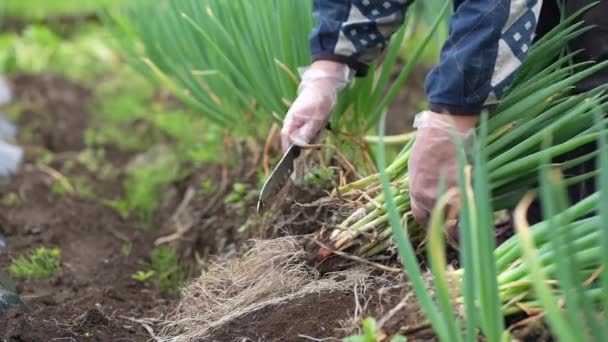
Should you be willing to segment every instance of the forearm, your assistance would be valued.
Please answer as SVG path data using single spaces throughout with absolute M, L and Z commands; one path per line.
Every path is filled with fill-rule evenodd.
M 313 5 L 314 16 L 317 23 L 311 35 L 310 46 L 314 61 L 331 61 L 348 65 L 351 69 L 355 70 L 358 76 L 364 76 L 367 72 L 368 65 L 377 59 L 388 44 L 392 35 L 396 32 L 403 23 L 410 0 L 314 0 Z
M 449 37 L 442 50 L 439 64 L 428 74 L 426 88 L 431 110 L 435 112 L 460 116 L 477 116 L 483 110 L 496 104 L 501 97 L 505 89 L 511 82 L 517 70 L 526 56 L 535 32 L 542 1 L 516 0 L 455 0 L 456 9 L 451 20 Z

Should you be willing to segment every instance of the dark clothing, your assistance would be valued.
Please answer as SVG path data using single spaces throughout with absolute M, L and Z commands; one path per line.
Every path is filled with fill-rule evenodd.
M 560 12 L 556 0 L 453 0 L 454 13 L 450 21 L 450 34 L 442 49 L 440 61 L 427 76 L 426 89 L 431 111 L 456 115 L 479 114 L 483 108 L 491 108 L 500 98 L 527 54 L 535 33 L 545 33 L 559 22 Z M 391 36 L 402 26 L 408 7 L 414 0 L 314 0 L 314 14 L 317 24 L 311 35 L 310 44 L 314 60 L 332 60 L 347 64 L 361 76 L 366 75 L 368 64 L 375 62 L 389 43 Z M 606 60 L 608 56 L 608 0 L 602 1 L 582 16 L 586 23 L 598 25 L 595 29 L 574 40 L 571 45 L 573 50 L 586 49 L 578 56 L 579 60 Z M 608 70 L 590 77 L 579 85 L 581 90 L 587 90 L 605 82 L 608 75 Z M 567 14 L 571 14 L 593 1 L 587 0 L 566 0 Z
M 453 0 L 454 12 L 450 21 L 450 34 L 442 49 L 440 61 L 427 76 L 426 90 L 431 110 L 441 113 L 448 113 L 457 115 L 478 114 L 485 108 L 494 106 L 512 80 L 515 73 L 526 56 L 534 36 L 543 0 Z M 314 14 L 317 24 L 311 35 L 310 44 L 314 60 L 330 60 L 346 63 L 361 76 L 366 74 L 368 64 L 376 61 L 389 42 L 392 35 L 401 27 L 411 0 L 314 0 Z
M 594 61 L 598 62 L 608 60 L 608 0 L 603 0 L 580 17 L 587 25 L 596 26 L 581 36 L 574 38 L 570 43 L 569 48 L 573 51 L 584 50 L 575 57 L 575 62 Z M 542 9 L 539 21 L 537 38 L 540 38 L 559 23 L 560 9 L 556 1 L 546 1 Z M 569 187 L 568 191 L 570 203 L 577 203 L 595 192 L 595 177 Z M 579 93 L 588 91 L 600 85 L 608 84 L 608 69 L 604 69 L 580 82 L 574 91 Z M 556 159 L 557 163 L 568 161 L 595 151 L 597 147 L 595 142 L 581 147 Z M 597 169 L 596 165 L 597 160 L 593 158 L 580 165 L 564 172 L 566 176 L 573 176 L 585 174 Z M 584 0 L 568 0 L 566 4 L 566 15 L 571 15 L 591 2 Z M 531 223 L 540 222 L 543 217 L 540 203 L 536 201 L 530 209 L 528 218 Z
M 592 61 L 603 61 L 608 60 L 608 0 L 601 0 L 599 3 L 581 15 L 580 19 L 587 25 L 595 27 L 582 35 L 573 39 L 569 46 L 572 51 L 583 50 L 575 58 L 575 62 Z M 540 16 L 537 31 L 537 39 L 541 37 L 558 24 L 560 19 L 560 9 L 556 0 L 546 0 L 543 5 Z M 608 84 L 608 69 L 604 69 L 579 83 L 578 87 L 578 91 L 583 92 L 590 90 L 600 85 Z M 589 4 L 596 1 L 584 0 L 566 0 L 566 16 L 572 15 Z

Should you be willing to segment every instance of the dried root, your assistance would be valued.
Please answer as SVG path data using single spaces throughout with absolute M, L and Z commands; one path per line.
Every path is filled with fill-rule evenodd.
M 307 252 L 301 248 L 299 241 L 293 238 L 281 238 L 272 240 L 256 241 L 251 250 L 241 257 L 221 263 L 212 264 L 204 274 L 182 290 L 182 300 L 175 313 L 166 324 L 163 333 L 166 340 L 179 341 L 203 340 L 216 330 L 246 315 L 264 308 L 284 303 L 314 293 L 329 293 L 333 291 L 348 291 L 354 288 L 364 288 L 371 272 L 369 268 L 361 267 L 326 275 L 321 278 L 316 270 L 307 265 L 306 260 Z

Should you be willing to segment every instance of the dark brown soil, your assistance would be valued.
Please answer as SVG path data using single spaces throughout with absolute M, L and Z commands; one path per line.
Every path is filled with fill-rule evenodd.
M 43 147 L 52 152 L 56 153 L 82 150 L 85 146 L 83 136 L 89 120 L 88 107 L 93 93 L 88 88 L 56 75 L 37 75 L 21 74 L 9 78 L 9 82 L 14 90 L 15 100 L 22 109 L 18 121 L 19 126 L 27 130 L 29 138 L 27 142 L 38 147 Z
M 84 147 L 83 134 L 89 119 L 88 110 L 91 92 L 86 88 L 57 76 L 18 75 L 11 78 L 20 110 L 19 123 L 23 133 L 27 132 L 27 139 L 21 143 L 26 146 L 26 164 L 16 178 L 0 185 L 0 235 L 6 239 L 7 247 L 0 255 L 0 268 L 6 270 L 12 260 L 42 246 L 61 248 L 62 271 L 48 280 L 17 280 L 17 289 L 32 310 L 30 315 L 17 308 L 0 319 L 0 341 L 50 341 L 54 340 L 77 341 L 146 341 L 151 337 L 141 321 L 134 321 L 145 317 L 159 318 L 161 312 L 175 300 L 174 296 L 165 294 L 147 284 L 131 279 L 131 275 L 140 269 L 152 249 L 157 233 L 141 229 L 137 222 L 123 219 L 112 209 L 96 198 L 85 198 L 74 195 L 53 193 L 52 186 L 54 179 L 50 173 L 32 163 L 41 149 L 57 153 L 51 167 L 63 172 L 67 170 L 85 178 L 105 189 L 104 197 L 120 192 L 120 179 L 102 181 L 82 169 L 66 167 L 74 152 L 78 152 Z M 113 165 L 124 165 L 126 155 L 117 151 L 106 156 Z M 75 174 L 64 174 L 69 178 Z M 131 246 L 128 254 L 126 246 Z
M 313 294 L 289 302 L 285 304 L 260 310 L 224 327 L 210 338 L 209 342 L 250 341 L 280 342 L 305 341 L 304 335 L 316 338 L 341 337 L 335 334 L 341 320 L 346 320 L 353 314 L 354 306 L 354 299 L 352 293 L 338 293 Z
M 391 309 L 395 307 L 407 294 L 400 289 L 379 289 L 369 291 L 365 297 L 355 297 L 354 292 L 337 292 L 309 295 L 278 306 L 266 308 L 246 316 L 224 327 L 211 336 L 210 342 L 250 341 L 283 342 L 311 341 L 310 338 L 323 339 L 333 338 L 337 342 L 347 335 L 354 333 L 352 320 L 356 314 L 362 317 L 372 317 L 381 318 Z M 401 333 L 407 333 L 408 341 L 435 341 L 435 336 L 425 323 L 424 316 L 421 312 L 419 306 L 409 300 L 407 304 L 393 316 L 387 319 L 382 329 L 386 333 L 390 335 Z M 356 301 L 359 301 L 359 309 L 363 311 L 356 313 Z
M 41 246 L 62 248 L 62 272 L 48 280 L 18 280 L 18 291 L 33 311 L 30 315 L 17 308 L 0 319 L 0 340 L 15 341 L 83 340 L 106 341 L 146 341 L 151 337 L 142 318 L 162 319 L 162 313 L 169 313 L 178 298 L 163 293 L 149 285 L 131 279 L 131 275 L 141 268 L 157 239 L 175 232 L 177 220 L 188 227 L 184 234 L 172 242 L 186 260 L 192 261 L 212 255 L 229 255 L 238 251 L 248 238 L 309 234 L 319 228 L 319 220 L 328 213 L 317 208 L 294 205 L 294 199 L 301 203 L 311 202 L 325 194 L 318 189 L 308 190 L 290 188 L 275 203 L 272 216 L 260 216 L 255 213 L 257 183 L 247 166 L 229 170 L 220 165 L 208 165 L 174 186 L 167 194 L 156 216 L 157 230 L 143 230 L 136 221 L 123 219 L 115 210 L 103 204 L 102 199 L 115 198 L 121 194 L 122 173 L 114 179 L 101 179 L 73 160 L 85 147 L 83 136 L 89 122 L 91 91 L 85 87 L 57 76 L 16 75 L 11 78 L 20 113 L 21 143 L 26 149 L 26 164 L 18 175 L 8 183 L 0 184 L 0 199 L 9 199 L 0 206 L 0 234 L 6 238 L 7 248 L 0 256 L 0 269 L 6 270 L 12 260 Z M 261 335 L 269 328 L 274 335 L 282 332 L 277 327 L 293 324 L 296 315 L 304 308 L 310 311 L 307 317 L 293 333 L 320 334 L 347 318 L 353 303 L 352 293 L 326 297 L 312 296 L 284 305 L 270 320 L 262 322 L 256 317 L 244 329 L 251 329 L 258 321 Z M 38 164 L 38 157 L 50 152 L 54 156 L 49 166 L 71 181 L 75 176 L 83 178 L 102 192 L 98 198 L 54 193 L 53 184 L 58 181 Z M 251 192 L 240 203 L 228 204 L 223 202 L 236 180 L 245 182 Z M 106 162 L 120 170 L 133 155 L 129 153 L 108 149 L 105 156 Z M 215 186 L 211 192 L 200 191 L 201 183 L 210 178 Z M 128 245 L 133 247 L 127 256 L 123 248 Z M 156 331 L 155 320 L 147 323 Z M 194 196 L 187 198 L 188 191 L 194 191 Z M 318 325 L 319 317 L 325 322 Z
M 60 247 L 62 252 L 62 272 L 49 280 L 19 280 L 17 289 L 34 312 L 29 316 L 18 310 L 0 320 L 0 338 L 10 341 L 47 341 L 60 338 L 70 338 L 74 340 L 114 341 L 118 340 L 143 341 L 149 338 L 142 326 L 128 319 L 159 316 L 156 311 L 170 303 L 170 299 L 157 290 L 131 279 L 130 275 L 137 271 L 153 246 L 153 235 L 140 229 L 132 222 L 124 221 L 114 210 L 95 201 L 74 196 L 59 196 L 51 193 L 47 175 L 39 172 L 25 172 L 9 185 L 0 186 L 0 196 L 11 192 L 20 194 L 19 204 L 2 208 L 0 232 L 7 238 L 7 251 L 0 256 L 0 266 L 5 270 L 13 259 L 40 246 Z M 124 255 L 123 247 L 126 243 L 133 246 L 130 255 Z

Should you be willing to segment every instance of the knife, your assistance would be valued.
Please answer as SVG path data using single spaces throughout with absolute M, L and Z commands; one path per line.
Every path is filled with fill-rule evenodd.
M 257 206 L 258 213 L 261 213 L 265 208 L 270 198 L 277 195 L 285 185 L 290 177 L 294 169 L 295 161 L 299 156 L 302 148 L 296 145 L 291 145 L 287 150 L 262 187 Z

